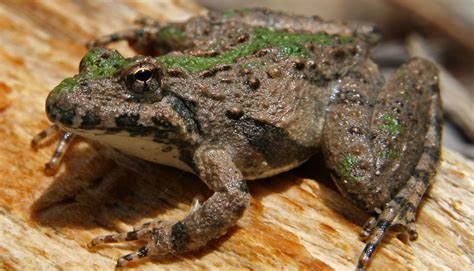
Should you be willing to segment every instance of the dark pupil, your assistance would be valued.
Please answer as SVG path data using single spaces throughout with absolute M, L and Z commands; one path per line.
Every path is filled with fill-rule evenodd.
M 151 70 L 145 69 L 141 69 L 137 71 L 136 71 L 134 75 L 135 79 L 139 81 L 145 82 L 149 80 L 152 76 L 152 74 Z

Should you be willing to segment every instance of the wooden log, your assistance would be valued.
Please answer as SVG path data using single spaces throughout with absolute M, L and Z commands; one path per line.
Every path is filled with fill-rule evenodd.
M 57 174 L 50 176 L 44 175 L 43 166 L 53 152 L 54 144 L 47 144 L 36 151 L 30 148 L 30 141 L 35 134 L 49 125 L 44 113 L 44 101 L 48 91 L 61 80 L 76 73 L 79 61 L 86 51 L 83 44 L 95 36 L 127 28 L 135 17 L 147 15 L 163 20 L 184 19 L 203 10 L 185 1 L 119 2 L 100 4 L 78 1 L 65 2 L 57 0 L 37 2 L 11 0 L 0 2 L 0 125 L 0 250 L 0 270 L 112 270 L 117 258 L 138 248 L 138 243 L 128 243 L 101 247 L 94 251 L 87 250 L 86 243 L 94 236 L 128 230 L 133 226 L 153 219 L 174 220 L 183 217 L 187 212 L 193 197 L 198 194 L 209 196 L 211 192 L 196 177 L 177 170 L 141 162 L 129 162 L 127 166 L 120 166 L 109 157 L 112 150 L 80 139 L 72 146 Z M 139 264 L 141 270 L 182 269 L 284 269 L 352 270 L 364 244 L 358 237 L 362 225 L 368 216 L 339 194 L 325 172 L 321 160 L 314 159 L 298 169 L 275 177 L 249 183 L 253 199 L 243 218 L 226 235 L 209 243 L 206 247 L 191 253 L 155 258 Z M 371 266 L 372 270 L 385 270 L 470 269 L 473 261 L 473 162 L 445 148 L 442 161 L 435 183 L 423 202 L 418 219 L 419 241 L 404 244 L 391 233 L 377 253 Z M 119 45 L 123 53 L 133 53 L 125 46 Z

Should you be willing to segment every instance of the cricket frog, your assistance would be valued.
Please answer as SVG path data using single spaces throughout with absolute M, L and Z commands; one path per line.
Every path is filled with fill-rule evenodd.
M 356 268 L 364 270 L 376 247 L 391 227 L 401 225 L 412 241 L 418 237 L 414 224 L 416 210 L 435 172 L 440 152 L 441 108 L 438 90 L 438 72 L 433 64 L 423 59 L 412 59 L 402 66 L 385 82 L 377 67 L 368 57 L 369 50 L 380 38 L 377 28 L 368 24 L 351 24 L 328 22 L 316 17 L 297 16 L 261 9 L 246 9 L 211 13 L 187 21 L 163 26 L 153 21 L 144 21 L 141 27 L 99 38 L 90 44 L 91 48 L 81 61 L 78 74 L 63 81 L 51 91 L 46 102 L 47 115 L 54 125 L 36 137 L 34 143 L 58 130 L 65 132 L 48 166 L 55 169 L 70 140 L 76 135 L 92 139 L 139 158 L 194 173 L 215 193 L 203 203 L 196 202 L 187 216 L 179 221 L 153 221 L 128 232 L 97 237 L 88 245 L 144 239 L 148 243 L 137 251 L 119 258 L 117 266 L 151 255 L 185 252 L 199 248 L 225 233 L 242 216 L 251 198 L 246 181 L 268 177 L 297 167 L 318 152 L 322 152 L 332 176 L 341 193 L 365 210 L 376 214 L 362 229 L 367 241 Z M 124 39 L 140 54 L 126 59 L 116 51 L 102 46 Z

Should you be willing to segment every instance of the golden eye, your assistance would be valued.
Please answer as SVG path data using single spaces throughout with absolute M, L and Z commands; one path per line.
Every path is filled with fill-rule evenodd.
M 153 75 L 153 73 L 150 69 L 146 68 L 142 68 L 138 69 L 134 72 L 134 76 L 135 80 L 139 81 L 144 83 L 151 79 Z

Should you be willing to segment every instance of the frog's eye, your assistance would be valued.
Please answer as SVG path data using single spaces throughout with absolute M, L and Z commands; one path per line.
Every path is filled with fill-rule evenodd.
M 142 68 L 137 70 L 136 70 L 134 74 L 135 80 L 140 81 L 145 83 L 152 78 L 153 73 L 151 72 L 153 71 L 147 68 Z
M 154 63 L 145 62 L 141 63 L 138 63 L 126 71 L 123 76 L 127 89 L 135 94 L 141 94 L 156 93 L 161 87 L 161 82 L 162 72 L 159 66 L 152 64 Z

